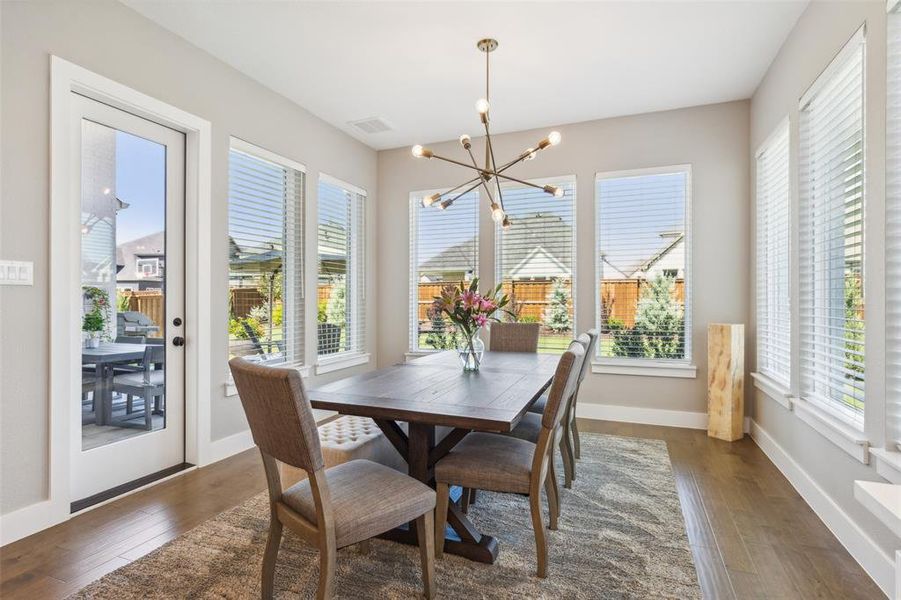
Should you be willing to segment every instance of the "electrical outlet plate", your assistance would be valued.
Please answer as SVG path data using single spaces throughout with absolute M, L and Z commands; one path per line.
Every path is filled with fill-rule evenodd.
M 0 285 L 16 286 L 29 286 L 33 285 L 33 261 L 14 261 L 0 260 Z

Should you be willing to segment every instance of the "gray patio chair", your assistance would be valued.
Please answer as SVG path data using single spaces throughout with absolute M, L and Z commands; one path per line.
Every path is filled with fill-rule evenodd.
M 148 345 L 145 350 L 141 371 L 113 376 L 112 387 L 113 392 L 124 394 L 128 397 L 139 396 L 143 398 L 145 423 L 143 427 L 147 430 L 152 430 L 152 416 L 154 412 L 165 415 L 165 370 L 158 367 L 165 362 L 165 346 L 157 345 Z M 124 419 L 119 419 L 119 426 L 130 426 L 126 421 L 130 420 L 128 410 Z

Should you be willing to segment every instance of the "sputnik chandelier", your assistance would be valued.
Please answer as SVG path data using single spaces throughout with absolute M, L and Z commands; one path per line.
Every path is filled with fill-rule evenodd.
M 422 201 L 424 207 L 435 205 L 442 210 L 449 208 L 459 198 L 481 186 L 486 193 L 492 213 L 492 218 L 506 230 L 512 225 L 504 207 L 503 195 L 500 183 L 502 179 L 539 189 L 557 198 L 563 198 L 564 189 L 551 185 L 538 185 L 507 175 L 506 170 L 524 161 L 534 159 L 538 152 L 550 146 L 559 145 L 562 136 L 556 131 L 551 132 L 534 147 L 525 150 L 515 158 L 499 167 L 495 161 L 489 124 L 489 106 L 490 74 L 489 61 L 490 53 L 498 47 L 498 42 L 493 39 L 483 39 L 477 42 L 477 48 L 486 54 L 486 96 L 476 102 L 476 109 L 479 114 L 485 133 L 485 150 L 484 167 L 480 167 L 472 149 L 472 141 L 469 135 L 463 134 L 459 139 L 460 144 L 467 153 L 472 164 L 441 156 L 420 145 L 413 146 L 412 151 L 413 156 L 418 158 L 437 159 L 471 169 L 477 173 L 475 177 L 447 191 L 426 196 Z

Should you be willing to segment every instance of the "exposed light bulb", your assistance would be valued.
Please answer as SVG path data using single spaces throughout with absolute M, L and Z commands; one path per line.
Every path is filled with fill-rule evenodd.
M 489 101 L 483 98 L 480 98 L 476 103 L 476 109 L 478 113 L 482 114 L 486 114 L 489 109 Z
M 103 194 L 105 195 L 109 195 L 111 191 L 111 189 L 107 187 L 103 189 Z
M 465 134 L 464 134 L 460 136 L 459 140 L 462 146 L 467 150 L 471 148 L 471 139 L 469 135 Z
M 417 144 L 412 147 L 412 154 L 413 156 L 418 158 L 423 156 L 423 150 L 424 150 L 423 146 Z
M 424 207 L 428 207 L 435 203 L 440 197 L 440 193 L 436 193 L 431 195 L 427 196 L 422 199 L 422 204 Z
M 554 192 L 553 194 L 555 198 L 562 198 L 564 195 L 564 190 L 561 188 L 557 187 Z
M 561 142 L 562 138 L 561 134 L 557 131 L 552 131 L 548 136 L 548 140 L 552 146 L 556 146 Z
M 492 217 L 495 222 L 499 224 L 502 224 L 506 217 L 504 210 L 496 203 L 491 204 L 492 212 Z

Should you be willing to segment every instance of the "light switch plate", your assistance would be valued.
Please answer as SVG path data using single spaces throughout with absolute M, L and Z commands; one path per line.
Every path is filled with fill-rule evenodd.
M 14 261 L 0 260 L 0 285 L 11 285 L 29 286 L 33 285 L 33 261 Z

